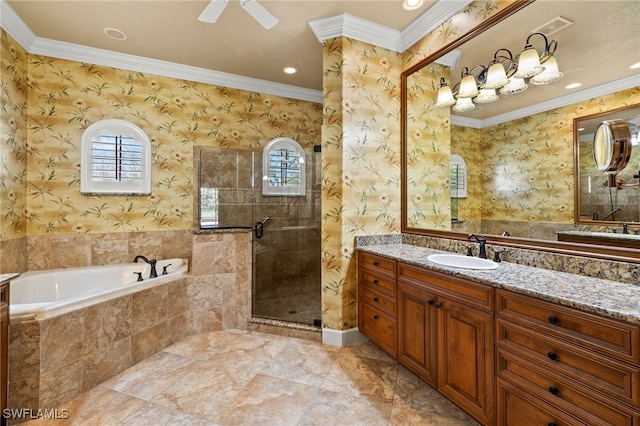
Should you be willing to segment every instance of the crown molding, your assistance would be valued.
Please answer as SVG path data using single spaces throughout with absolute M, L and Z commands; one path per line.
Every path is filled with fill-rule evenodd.
M 542 112 L 554 109 L 612 93 L 640 86 L 640 74 L 636 74 L 631 76 L 592 87 L 584 90 L 519 109 L 485 119 L 480 120 L 456 115 L 451 115 L 451 123 L 453 124 L 480 129 L 536 114 Z
M 403 30 L 399 31 L 346 13 L 337 15 L 310 20 L 308 23 L 320 43 L 328 39 L 344 36 L 397 52 L 402 52 L 468 5 L 473 0 L 439 0 Z
M 473 0 L 440 0 L 430 7 L 421 15 L 402 31 L 401 36 L 400 51 L 404 51 L 420 40 L 425 36 L 430 33 L 440 25 L 471 3 Z
M 232 74 L 138 56 L 120 53 L 37 37 L 24 22 L 5 1 L 0 1 L 0 24 L 28 53 L 93 64 L 124 69 L 226 87 L 318 103 L 322 103 L 322 91 L 315 90 Z
M 350 38 L 388 49 L 397 52 L 401 52 L 401 32 L 397 30 L 345 13 L 343 14 L 309 20 L 308 24 L 316 36 L 320 43 L 328 39 L 344 36 Z

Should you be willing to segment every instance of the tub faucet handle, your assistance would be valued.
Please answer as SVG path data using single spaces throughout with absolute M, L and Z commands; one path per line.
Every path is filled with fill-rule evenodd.
M 166 275 L 168 274 L 167 269 L 167 268 L 172 265 L 170 264 L 166 264 L 168 265 L 163 266 L 163 270 L 162 275 Z
M 143 281 L 142 274 L 142 272 L 135 272 L 132 274 L 137 274 L 137 280 L 138 282 Z

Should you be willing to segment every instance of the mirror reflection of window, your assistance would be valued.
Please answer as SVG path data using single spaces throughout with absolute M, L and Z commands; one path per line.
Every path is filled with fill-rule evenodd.
M 263 152 L 263 195 L 284 195 L 305 196 L 305 176 L 306 172 L 305 163 L 305 154 L 302 148 L 295 140 L 284 137 L 280 137 L 272 140 L 267 144 Z

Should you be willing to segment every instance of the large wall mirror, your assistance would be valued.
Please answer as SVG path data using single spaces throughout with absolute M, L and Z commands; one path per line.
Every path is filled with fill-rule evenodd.
M 620 198 L 611 210 L 622 204 L 621 199 L 635 191 L 636 216 L 609 213 L 580 205 L 587 200 L 580 196 L 582 188 L 580 171 L 595 165 L 595 161 L 574 145 L 574 119 L 578 125 L 585 119 L 640 103 L 640 73 L 630 65 L 638 61 L 637 17 L 640 13 L 640 2 L 545 1 L 515 2 L 474 30 L 404 72 L 402 76 L 402 176 L 403 194 L 402 232 L 463 239 L 471 232 L 486 235 L 489 242 L 510 246 L 640 262 L 640 253 L 631 239 L 640 228 L 638 189 L 612 189 Z M 562 76 L 524 77 L 521 82 L 529 85 L 525 91 L 515 85 L 502 93 L 499 88 L 470 97 L 474 108 L 460 104 L 461 81 L 465 74 L 472 75 L 481 90 L 487 82 L 486 71 L 495 58 L 502 63 L 509 77 L 515 72 L 525 44 L 530 44 L 541 54 L 545 71 L 556 61 Z M 467 168 L 467 197 L 452 197 L 450 185 L 452 155 L 462 156 Z M 570 231 L 622 233 L 628 236 L 607 244 L 594 240 L 570 242 L 562 236 Z M 438 105 L 438 92 L 444 82 L 458 99 L 456 105 Z M 638 174 L 639 167 L 632 158 L 627 169 Z M 625 183 L 631 184 L 634 178 L 621 175 Z M 566 88 L 573 83 L 582 83 L 578 88 Z M 495 102 L 483 103 L 497 97 Z

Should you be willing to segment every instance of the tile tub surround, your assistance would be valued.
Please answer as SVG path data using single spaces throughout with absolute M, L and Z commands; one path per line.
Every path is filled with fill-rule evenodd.
M 79 238 L 90 242 L 111 241 L 127 241 L 130 252 L 153 253 L 172 252 L 170 242 L 175 242 L 174 252 L 188 251 L 191 258 L 189 275 L 172 282 L 43 321 L 29 321 L 10 325 L 9 348 L 9 406 L 21 408 L 48 408 L 73 398 L 104 380 L 161 350 L 184 336 L 228 328 L 247 328 L 250 312 L 250 234 L 230 232 L 194 235 L 177 231 L 178 235 L 187 238 L 188 243 L 172 240 L 177 235 L 167 235 L 165 240 L 156 233 L 145 233 L 139 242 L 129 241 L 130 234 L 116 235 L 111 239 L 105 235 Z M 47 241 L 49 248 L 63 240 L 73 240 L 74 235 Z M 141 251 L 141 244 L 151 241 L 157 243 Z
M 586 312 L 635 324 L 640 324 L 640 285 L 625 283 L 516 264 L 502 261 L 499 268 L 494 270 L 472 270 L 444 267 L 428 261 L 427 256 L 434 253 L 440 253 L 444 251 L 406 244 L 388 244 L 382 245 L 361 246 L 359 250 L 472 281 L 536 297 L 540 299 L 579 309 Z
M 237 330 L 226 330 L 187 337 L 58 408 L 69 410 L 70 419 L 56 421 L 41 419 L 25 423 L 29 425 L 147 424 L 206 425 L 313 425 L 397 425 L 418 424 L 428 426 L 471 426 L 476 424 L 451 403 L 386 354 L 369 342 L 342 348 L 305 340 Z

